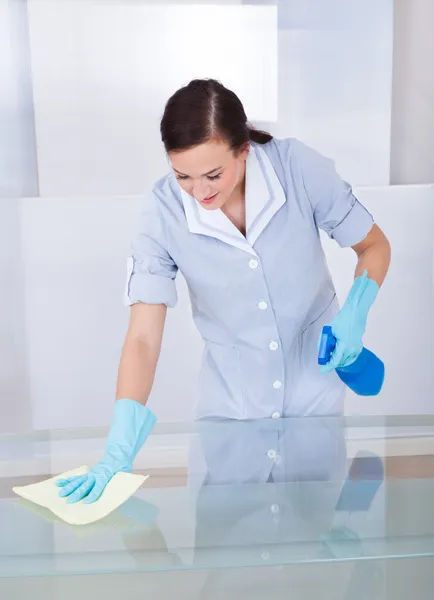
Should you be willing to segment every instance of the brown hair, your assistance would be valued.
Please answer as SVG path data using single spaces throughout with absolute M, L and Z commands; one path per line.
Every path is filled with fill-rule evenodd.
M 244 108 L 238 96 L 219 82 L 212 79 L 196 79 L 175 92 L 167 102 L 160 126 L 161 137 L 167 152 L 185 150 L 206 142 L 212 138 L 221 138 L 228 142 L 232 150 L 239 151 L 249 140 L 264 145 L 273 139 L 271 134 L 255 129 L 248 123 Z

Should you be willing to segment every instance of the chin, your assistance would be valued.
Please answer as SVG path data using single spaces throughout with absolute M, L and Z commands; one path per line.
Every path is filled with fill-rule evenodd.
M 208 210 L 212 210 L 210 211 L 221 209 L 224 205 L 226 201 L 226 199 L 223 199 L 219 198 L 219 201 L 207 206 L 206 205 L 202 205 Z
M 227 201 L 227 197 L 226 196 L 222 199 L 223 198 L 219 198 L 219 202 L 212 206 L 212 209 L 220 209 L 225 205 Z

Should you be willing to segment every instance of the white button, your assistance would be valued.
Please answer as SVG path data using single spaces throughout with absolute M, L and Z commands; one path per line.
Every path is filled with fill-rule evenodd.
M 270 459 L 274 459 L 276 456 L 276 451 L 272 449 L 270 449 L 267 453 L 267 454 Z
M 278 343 L 274 341 L 272 341 L 269 345 L 270 350 L 274 351 L 278 349 L 279 347 Z
M 279 389 L 283 386 L 282 385 L 281 381 L 277 380 L 275 382 L 274 380 L 273 386 L 275 389 Z
M 268 304 L 264 301 L 262 301 L 258 303 L 258 306 L 260 310 L 266 310 L 268 308 Z
M 249 266 L 251 269 L 255 269 L 257 268 L 259 264 L 257 260 L 253 259 L 252 258 L 249 262 Z
M 278 514 L 280 512 L 280 508 L 278 504 L 273 504 L 270 509 L 273 514 Z
M 279 419 L 281 416 L 282 415 L 278 412 L 274 412 L 272 415 L 272 419 Z

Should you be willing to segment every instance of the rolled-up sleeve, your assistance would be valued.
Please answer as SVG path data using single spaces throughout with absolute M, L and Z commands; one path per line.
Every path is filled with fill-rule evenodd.
M 175 280 L 178 269 L 168 250 L 167 243 L 166 228 L 158 206 L 158 199 L 152 194 L 145 202 L 140 216 L 138 231 L 133 240 L 131 247 L 132 252 L 127 262 L 127 278 L 125 298 L 125 305 L 130 306 L 138 303 L 157 304 L 164 304 L 169 307 L 174 307 L 177 302 L 177 294 Z
M 351 185 L 342 179 L 335 170 L 334 162 L 296 140 L 293 147 L 293 153 L 301 175 L 306 193 L 309 199 L 317 226 L 324 231 L 342 247 L 348 247 L 353 246 L 364 240 L 372 228 L 374 221 L 373 217 L 354 195 Z

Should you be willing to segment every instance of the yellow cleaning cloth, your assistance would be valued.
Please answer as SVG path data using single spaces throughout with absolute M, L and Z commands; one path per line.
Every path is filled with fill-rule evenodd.
M 56 486 L 56 480 L 65 479 L 77 475 L 84 475 L 89 469 L 86 465 L 35 484 L 14 487 L 13 491 L 20 496 L 48 509 L 63 521 L 73 525 L 83 525 L 95 522 L 107 516 L 132 496 L 149 476 L 119 472 L 110 480 L 100 498 L 92 504 L 85 504 L 81 501 L 74 504 L 68 504 L 67 499 L 59 496 L 60 488 Z

